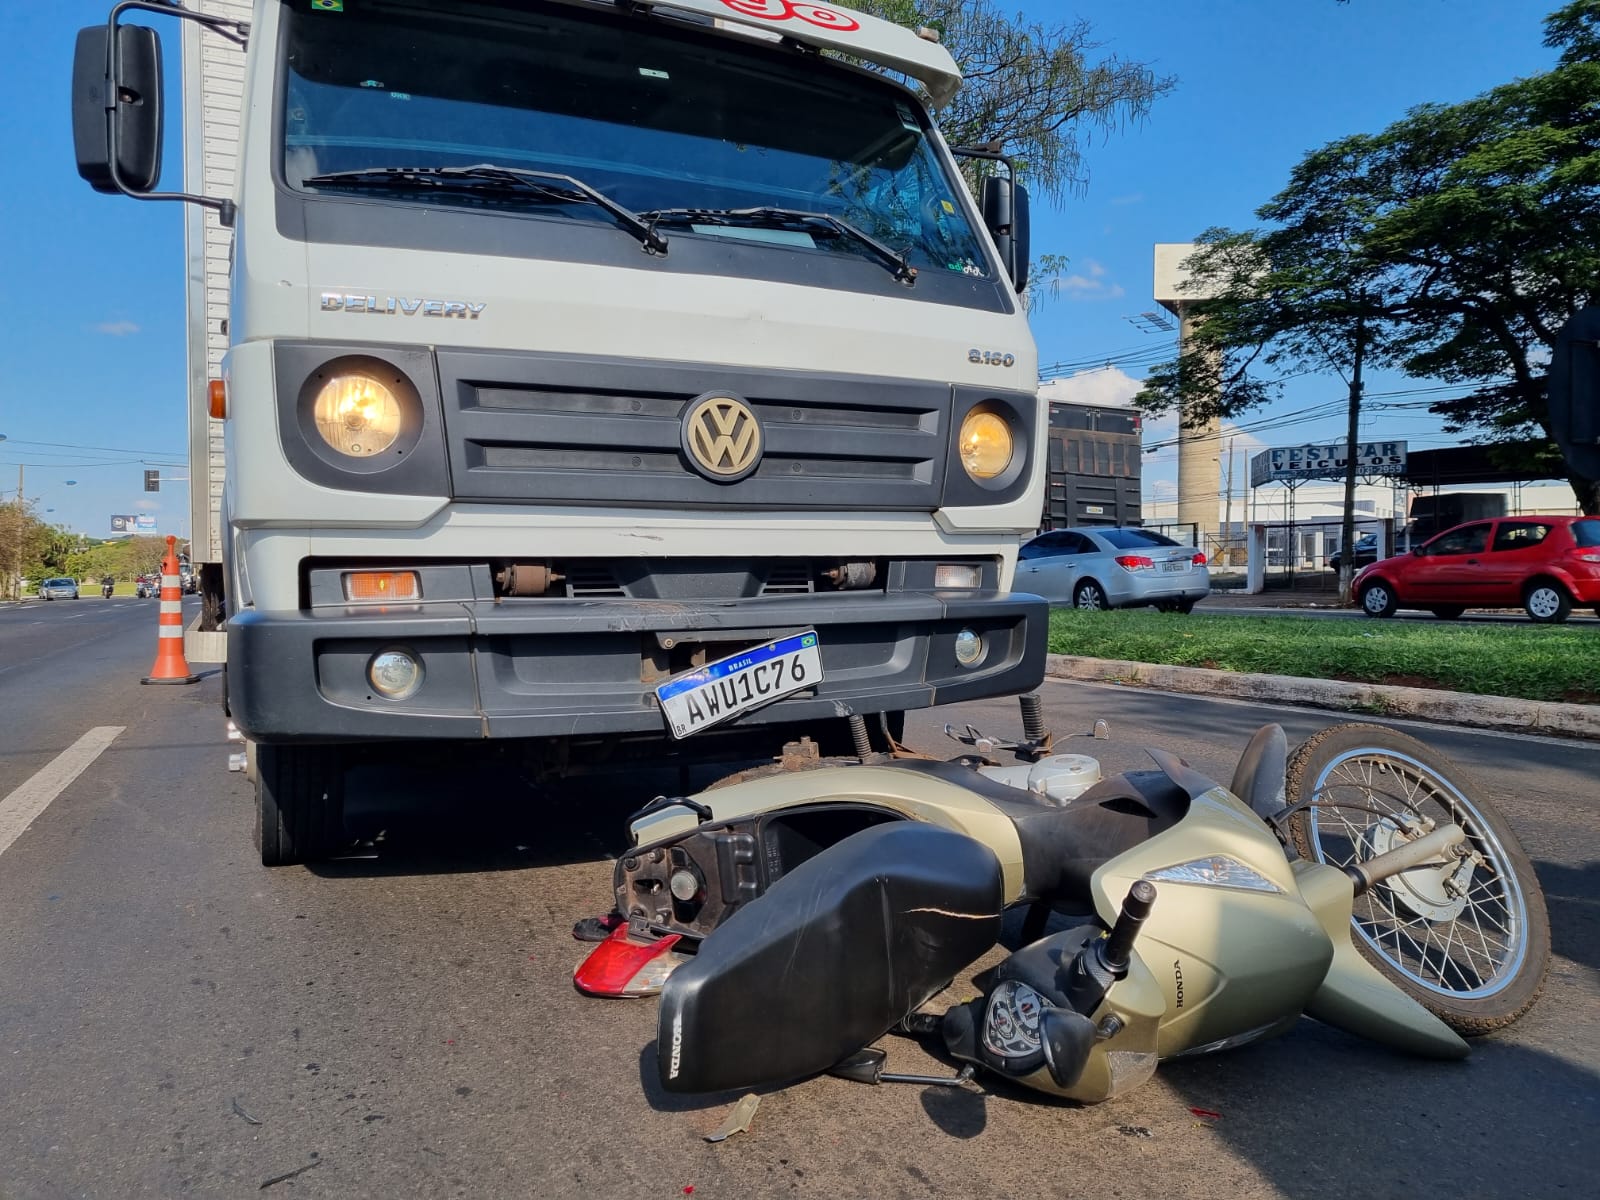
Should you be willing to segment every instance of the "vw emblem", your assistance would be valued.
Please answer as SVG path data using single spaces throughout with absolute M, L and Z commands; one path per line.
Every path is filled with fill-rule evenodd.
M 692 466 L 707 478 L 717 482 L 734 482 L 746 477 L 756 468 L 764 448 L 762 429 L 752 409 L 744 400 L 730 395 L 709 393 L 691 402 L 684 414 L 682 426 L 682 447 Z

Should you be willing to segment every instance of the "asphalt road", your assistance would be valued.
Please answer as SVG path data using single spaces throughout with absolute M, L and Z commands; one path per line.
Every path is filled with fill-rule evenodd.
M 1210 1059 L 1168 1065 L 1131 1097 L 1090 1109 L 1050 1103 L 992 1081 L 983 1093 L 863 1086 L 825 1077 L 765 1095 L 751 1131 L 715 1146 L 704 1141 L 735 1097 L 672 1098 L 654 1088 L 652 1002 L 588 1000 L 573 992 L 571 922 L 605 909 L 624 814 L 674 780 L 635 773 L 579 781 L 557 795 L 532 790 L 507 767 L 447 759 L 406 773 L 369 768 L 352 781 L 358 826 L 378 839 L 371 856 L 318 867 L 263 870 L 253 856 L 249 786 L 228 772 L 216 674 L 191 687 L 139 687 L 156 649 L 154 602 L 86 600 L 0 610 L 0 806 L 94 730 L 119 730 L 0 857 L 0 1198 L 294 1194 L 301 1196 L 802 1196 L 1445 1197 L 1593 1195 L 1600 1145 L 1600 747 L 1437 728 L 1419 733 L 1471 768 L 1500 802 L 1536 864 L 1550 907 L 1557 957 L 1543 1000 L 1513 1031 L 1482 1042 L 1465 1064 L 1414 1062 L 1307 1020 L 1282 1040 Z M 1224 780 L 1251 730 L 1276 718 L 1296 741 L 1336 718 L 1110 687 L 1051 683 L 1045 690 L 1049 720 L 1062 733 L 1108 718 L 1111 740 L 1073 743 L 1115 770 L 1144 764 L 1142 746 L 1161 743 Z M 1014 732 L 1014 705 L 995 703 L 912 716 L 910 739 L 935 750 L 943 720 Z M 888 1040 L 894 1070 L 946 1071 L 908 1040 Z

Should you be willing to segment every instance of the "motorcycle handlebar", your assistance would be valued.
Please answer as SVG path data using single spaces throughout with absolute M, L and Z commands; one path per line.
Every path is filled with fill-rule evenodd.
M 1133 944 L 1141 927 L 1150 914 L 1157 895 L 1155 886 L 1149 880 L 1139 879 L 1132 884 L 1117 920 L 1103 948 L 1103 958 L 1107 965 L 1119 973 L 1127 967 Z

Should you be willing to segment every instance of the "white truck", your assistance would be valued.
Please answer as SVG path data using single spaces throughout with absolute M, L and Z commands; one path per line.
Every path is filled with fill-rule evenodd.
M 98 190 L 189 203 L 192 525 L 208 621 L 226 631 L 225 706 L 253 748 L 261 857 L 268 865 L 313 859 L 341 848 L 344 770 L 352 759 L 511 740 L 549 768 L 666 747 L 683 756 L 793 738 L 796 724 L 881 748 L 903 710 L 1028 690 L 1043 677 L 1046 606 L 1010 590 L 1017 546 L 1040 520 L 1045 434 L 1026 313 L 1027 197 L 992 150 L 976 204 L 930 114 L 959 88 L 959 71 L 935 37 L 839 7 L 784 0 L 268 0 L 127 0 L 79 36 L 74 72 L 74 139 L 80 173 Z M 162 51 L 156 30 L 124 21 L 134 11 L 183 20 L 184 190 L 161 191 Z

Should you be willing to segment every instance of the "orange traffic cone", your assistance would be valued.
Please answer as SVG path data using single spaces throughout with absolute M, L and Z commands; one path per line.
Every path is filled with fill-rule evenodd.
M 183 627 L 180 570 L 175 548 L 176 538 L 170 535 L 166 538 L 167 551 L 162 563 L 158 626 L 159 631 L 158 650 L 150 675 L 140 681 L 144 684 L 187 684 L 199 681 L 199 677 L 191 672 L 183 651 Z

